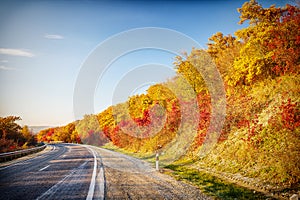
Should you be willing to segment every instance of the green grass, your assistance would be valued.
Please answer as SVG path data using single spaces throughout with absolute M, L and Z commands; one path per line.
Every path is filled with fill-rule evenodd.
M 173 171 L 167 171 L 166 173 L 173 176 L 178 180 L 183 180 L 193 184 L 200 188 L 203 192 L 218 199 L 224 199 L 228 200 L 233 199 L 272 199 L 267 197 L 263 194 L 237 185 L 235 184 L 226 182 L 218 178 L 211 175 L 186 166 L 172 164 L 164 167 Z

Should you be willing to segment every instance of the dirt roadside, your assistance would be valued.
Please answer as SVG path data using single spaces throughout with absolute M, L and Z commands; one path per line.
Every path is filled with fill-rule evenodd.
M 155 171 L 150 164 L 138 159 L 116 152 L 99 148 L 95 148 L 101 157 L 104 167 L 106 184 L 105 193 L 106 199 L 214 199 L 204 194 L 197 188 L 191 185 L 176 180 L 172 177 Z

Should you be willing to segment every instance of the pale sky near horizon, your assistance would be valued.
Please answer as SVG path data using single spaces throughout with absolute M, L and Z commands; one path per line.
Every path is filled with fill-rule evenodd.
M 77 76 L 83 63 L 88 56 L 101 42 L 114 35 L 134 28 L 155 27 L 171 29 L 185 34 L 198 42 L 201 46 L 205 47 L 209 37 L 218 31 L 227 34 L 232 34 L 238 29 L 244 27 L 236 23 L 240 20 L 237 8 L 241 7 L 244 1 L 219 0 L 215 1 L 132 1 L 58 1 L 42 0 L 44 1 L 31 0 L 27 1 L 1 0 L 0 5 L 0 89 L 1 93 L 0 116 L 16 115 L 23 119 L 19 124 L 34 125 L 45 125 L 54 126 L 66 124 L 74 120 L 73 105 L 73 92 Z M 134 52 L 121 58 L 114 62 L 101 80 L 102 85 L 97 87 L 94 97 L 95 103 L 94 107 L 96 114 L 111 105 L 112 91 L 122 76 L 137 66 L 149 63 L 157 63 L 171 67 L 175 56 L 167 52 L 148 49 L 143 51 Z M 273 4 L 283 6 L 291 1 L 285 0 L 273 1 L 257 1 L 267 7 Z M 170 74 L 165 74 L 164 80 L 171 77 Z M 146 88 L 140 88 L 141 92 Z M 140 91 L 132 91 L 137 94 Z M 124 101 L 128 98 L 124 96 Z

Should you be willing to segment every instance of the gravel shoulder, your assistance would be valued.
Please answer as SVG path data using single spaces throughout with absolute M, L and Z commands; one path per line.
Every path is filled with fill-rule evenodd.
M 198 188 L 183 182 L 175 180 L 173 177 L 155 171 L 149 163 L 120 153 L 108 150 L 94 147 L 94 148 L 98 153 L 102 160 L 104 168 L 106 184 L 105 193 L 106 199 L 212 199 L 212 198 L 202 193 Z

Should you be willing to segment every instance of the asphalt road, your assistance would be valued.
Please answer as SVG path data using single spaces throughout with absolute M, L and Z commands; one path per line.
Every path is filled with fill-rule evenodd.
M 48 146 L 44 152 L 38 154 L 34 157 L 28 157 L 12 162 L 8 165 L 0 167 L 0 199 L 6 200 L 13 199 L 19 200 L 28 199 L 71 199 L 69 200 L 85 199 L 89 200 L 94 199 L 210 199 L 193 186 L 180 182 L 168 176 L 155 171 L 151 165 L 143 161 L 115 152 L 99 148 L 89 146 L 70 144 L 57 144 Z

